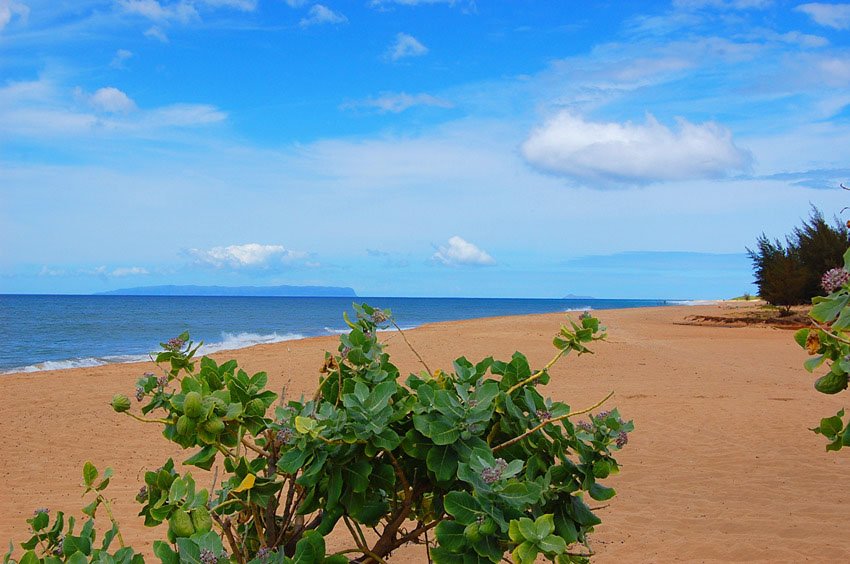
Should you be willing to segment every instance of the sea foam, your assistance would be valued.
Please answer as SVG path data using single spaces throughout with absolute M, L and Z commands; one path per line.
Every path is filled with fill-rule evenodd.
M 91 357 L 44 361 L 30 365 L 14 368 L 1 372 L 0 374 L 27 373 L 54 370 L 81 368 L 89 368 L 111 364 L 141 362 L 149 360 L 157 354 L 153 352 L 149 355 L 115 355 L 100 357 Z M 305 338 L 303 334 L 295 333 L 277 334 L 279 333 L 261 334 L 241 332 L 243 333 L 221 333 L 221 341 L 204 344 L 198 352 L 199 356 L 210 354 L 221 351 L 235 350 L 261 344 L 268 344 Z

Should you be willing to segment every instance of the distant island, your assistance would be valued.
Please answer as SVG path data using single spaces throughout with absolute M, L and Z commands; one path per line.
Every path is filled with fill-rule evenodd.
M 227 296 L 270 297 L 357 297 L 356 292 L 352 288 L 346 287 L 318 286 L 294 286 L 290 285 L 268 286 L 237 286 L 233 287 L 223 286 L 174 285 L 163 285 L 159 286 L 148 286 L 128 288 L 96 293 L 95 295 L 144 296 Z
M 590 296 L 583 295 L 567 294 L 561 299 L 595 299 L 594 297 Z

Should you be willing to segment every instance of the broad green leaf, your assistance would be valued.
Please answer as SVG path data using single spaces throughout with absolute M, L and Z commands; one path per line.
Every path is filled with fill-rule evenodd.
M 538 554 L 538 549 L 531 541 L 525 541 L 516 547 L 512 553 L 513 560 L 517 564 L 534 564 L 536 558 Z
M 509 537 L 513 542 L 519 543 L 525 540 L 525 538 L 522 533 L 519 527 L 519 523 L 516 519 L 509 522 Z
M 348 486 L 353 492 L 360 493 L 365 492 L 369 485 L 369 477 L 372 471 L 372 466 L 368 461 L 362 460 L 343 467 L 343 479 Z
M 184 464 L 193 465 L 206 470 L 209 470 L 214 462 L 217 451 L 215 447 L 211 445 L 207 445 L 191 457 L 184 461 Z
M 460 433 L 456 426 L 442 419 L 437 419 L 430 422 L 429 429 L 430 433 L 430 437 L 436 445 L 446 445 L 451 444 L 458 440 L 460 436 Z
M 813 357 L 809 359 L 804 362 L 804 367 L 808 372 L 812 372 L 818 367 L 824 363 L 826 359 L 826 355 L 818 355 L 820 356 Z
M 481 507 L 478 501 L 472 495 L 467 492 L 461 491 L 451 491 L 445 496 L 444 505 L 446 512 L 453 516 L 457 522 L 463 525 L 467 525 L 475 521 L 477 517 L 481 512 Z
M 544 536 L 539 534 L 534 522 L 530 519 L 526 517 L 518 519 L 518 528 L 524 539 L 531 541 L 541 540 Z
M 68 564 L 88 564 L 88 559 L 86 555 L 81 552 L 76 552 L 69 557 L 65 562 Z M 23 560 L 20 564 L 24 564 Z
M 39 559 L 36 555 L 34 551 L 29 550 L 20 558 L 19 564 L 39 564 Z M 85 558 L 83 555 L 83 562 L 85 562 Z
M 98 471 L 92 463 L 87 461 L 84 465 L 83 474 L 84 482 L 87 488 L 91 488 L 94 482 L 98 476 Z
M 807 328 L 803 328 L 795 332 L 794 337 L 795 342 L 804 349 L 806 345 L 806 341 L 811 330 Z
M 542 552 L 547 553 L 562 554 L 565 550 L 567 545 L 564 539 L 559 536 L 550 534 L 538 543 L 538 546 Z
M 616 491 L 612 488 L 606 487 L 598 483 L 594 483 L 590 488 L 588 492 L 593 499 L 599 501 L 605 501 L 610 499 L 616 495 Z
M 168 499 L 169 503 L 174 504 L 178 501 L 184 498 L 188 490 L 187 485 L 185 480 L 181 478 L 176 478 L 172 483 L 169 490 Z
M 544 538 L 553 533 L 555 529 L 554 524 L 554 514 L 544 514 L 537 518 L 534 523 L 538 539 Z
M 841 431 L 843 427 L 843 423 L 841 418 L 837 416 L 830 417 L 821 419 L 820 425 L 819 427 L 822 434 L 828 437 L 833 437 Z
M 584 526 L 591 527 L 600 524 L 601 520 L 595 515 L 592 512 L 580 497 L 576 496 L 571 496 L 568 510 L 576 522 Z
M 813 306 L 810 312 L 810 316 L 817 321 L 823 323 L 828 323 L 832 321 L 848 303 L 850 299 L 850 295 L 843 295 L 832 298 L 827 298 Z
M 453 552 L 459 552 L 466 542 L 464 535 L 464 525 L 454 521 L 441 521 L 437 526 L 435 530 L 438 543 L 441 547 Z
M 458 462 L 457 456 L 453 448 L 449 446 L 442 447 L 436 446 L 430 449 L 426 458 L 427 467 L 436 475 L 438 481 L 447 481 L 455 477 L 457 472 Z

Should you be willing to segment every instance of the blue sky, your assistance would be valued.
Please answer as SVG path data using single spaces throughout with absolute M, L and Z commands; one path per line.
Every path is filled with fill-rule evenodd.
M 831 216 L 850 202 L 837 183 L 850 181 L 850 4 L 751 0 L 679 0 L 671 2 L 506 2 L 418 0 L 307 1 L 298 0 L 0 0 L 0 293 L 82 293 L 153 284 L 319 284 L 352 286 L 360 295 L 552 297 L 574 294 L 616 298 L 719 298 L 754 290 L 745 250 L 760 235 L 784 237 L 815 205 Z

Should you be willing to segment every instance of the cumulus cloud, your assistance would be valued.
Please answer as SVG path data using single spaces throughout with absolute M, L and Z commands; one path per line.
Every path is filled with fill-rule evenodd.
M 211 266 L 215 268 L 230 268 L 234 269 L 251 268 L 268 268 L 273 262 L 284 263 L 307 257 L 306 253 L 289 250 L 280 245 L 267 245 L 256 243 L 247 244 L 214 247 L 207 250 L 191 248 L 185 253 L 194 260 L 196 264 Z
M 464 265 L 481 266 L 490 266 L 496 264 L 492 256 L 482 249 L 458 236 L 454 236 L 448 239 L 447 245 L 439 246 L 437 251 L 432 256 L 432 260 L 448 266 L 460 266 Z
M 13 15 L 19 19 L 27 19 L 29 12 L 29 8 L 24 4 L 9 0 L 0 0 L 0 32 L 11 22 Z
M 663 181 L 721 177 L 733 171 L 742 171 L 748 168 L 751 160 L 750 153 L 735 146 L 730 130 L 712 122 L 694 124 L 682 119 L 678 119 L 678 128 L 673 130 L 660 123 L 649 114 L 644 124 L 607 122 L 591 122 L 568 111 L 563 111 L 533 131 L 522 146 L 522 154 L 530 164 L 543 171 L 569 177 L 588 185 L 600 184 L 640 184 Z
M 795 9 L 806 14 L 815 22 L 823 26 L 841 30 L 850 28 L 850 3 L 829 4 L 825 3 L 808 3 L 797 6 Z
M 399 60 L 403 58 L 422 56 L 428 53 L 428 48 L 413 36 L 402 32 L 396 34 L 396 39 L 387 51 L 386 55 L 390 60 L 395 61 Z
M 89 103 L 95 110 L 110 113 L 125 113 L 134 110 L 136 106 L 133 100 L 122 91 L 114 87 L 105 87 L 97 90 L 89 97 Z
M 342 14 L 331 9 L 321 4 L 314 4 L 311 8 L 307 16 L 300 21 L 300 27 L 307 27 L 315 25 L 330 24 L 342 24 L 348 21 L 347 17 Z
M 343 104 L 340 108 L 345 109 L 369 108 L 374 109 L 382 113 L 400 113 L 412 107 L 421 106 L 443 108 L 451 108 L 455 106 L 449 101 L 426 93 L 412 94 L 403 92 L 399 93 L 384 93 L 377 97 Z
M 154 21 L 161 22 L 175 21 L 185 23 L 190 21 L 199 17 L 197 10 L 193 4 L 184 0 L 169 4 L 165 4 L 161 3 L 157 0 L 118 0 L 117 5 L 126 13 L 141 16 Z

